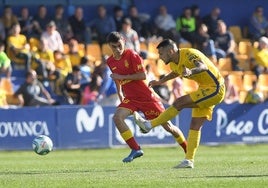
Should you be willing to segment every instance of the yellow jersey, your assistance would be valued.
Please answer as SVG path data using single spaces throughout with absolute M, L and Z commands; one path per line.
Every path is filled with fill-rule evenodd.
M 266 49 L 259 50 L 258 48 L 253 48 L 253 55 L 257 64 L 265 67 L 268 67 L 268 49 L 264 48 Z
M 186 78 L 196 81 L 200 87 L 207 86 L 218 86 L 224 84 L 224 79 L 220 73 L 217 67 L 202 53 L 198 50 L 191 48 L 180 48 L 179 52 L 180 54 L 178 64 L 174 63 L 176 62 L 171 62 L 170 65 L 171 70 L 181 76 L 182 78 L 184 67 L 186 67 L 190 69 L 197 67 L 196 66 L 194 62 L 196 61 L 200 61 L 207 65 L 208 69 L 209 70 L 205 71 L 192 75 Z

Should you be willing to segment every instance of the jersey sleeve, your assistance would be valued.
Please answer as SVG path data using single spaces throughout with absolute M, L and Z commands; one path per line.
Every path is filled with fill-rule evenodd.
M 143 64 L 143 60 L 142 59 L 137 52 L 132 51 L 132 53 L 130 53 L 132 64 L 133 68 L 135 72 L 145 72 L 145 68 Z

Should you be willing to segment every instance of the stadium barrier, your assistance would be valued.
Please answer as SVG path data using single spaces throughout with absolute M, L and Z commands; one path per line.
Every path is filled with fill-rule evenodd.
M 0 150 L 28 150 L 32 148 L 32 141 L 35 136 L 42 134 L 50 136 L 54 143 L 55 149 L 88 148 L 107 148 L 111 147 L 124 146 L 125 144 L 120 135 L 113 124 L 112 117 L 116 107 L 102 107 L 98 105 L 92 106 L 66 106 L 31 108 L 31 107 L 7 110 L 3 109 L 0 110 Z M 202 130 L 201 144 L 210 144 L 255 143 L 268 142 L 268 110 L 267 106 L 268 102 L 256 105 L 244 104 L 238 104 L 238 103 L 227 105 L 223 103 L 217 106 L 211 122 L 207 122 Z M 140 133 L 139 129 L 135 124 L 132 116 L 125 121 L 133 132 L 138 141 L 142 145 L 174 145 L 176 144 L 172 136 L 161 127 L 157 127 L 147 134 Z M 179 116 L 174 119 L 173 123 L 180 127 L 187 137 L 189 124 L 191 119 L 191 109 L 186 109 L 181 112 Z

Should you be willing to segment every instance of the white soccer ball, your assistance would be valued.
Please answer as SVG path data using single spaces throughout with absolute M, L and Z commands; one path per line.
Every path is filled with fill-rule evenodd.
M 40 155 L 45 155 L 52 151 L 53 147 L 53 143 L 51 139 L 48 136 L 44 135 L 40 135 L 36 137 L 35 137 L 32 143 L 33 150 L 36 151 L 34 152 Z

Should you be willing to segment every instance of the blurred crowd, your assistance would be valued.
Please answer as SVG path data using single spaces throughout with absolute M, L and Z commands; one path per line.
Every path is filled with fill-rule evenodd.
M 89 22 L 85 21 L 82 7 L 76 7 L 73 15 L 65 16 L 66 7 L 60 4 L 55 6 L 53 15 L 48 15 L 46 5 L 39 5 L 36 15 L 31 15 L 28 7 L 22 7 L 19 14 L 14 14 L 11 6 L 6 5 L 0 18 L 0 107 L 9 108 L 13 106 L 42 106 L 67 104 L 71 105 L 78 104 L 83 105 L 96 103 L 115 106 L 119 103 L 115 84 L 111 78 L 109 69 L 106 65 L 106 59 L 111 54 L 106 43 L 106 35 L 113 31 L 118 31 L 125 37 L 126 47 L 137 51 L 144 60 L 148 77 L 148 80 L 157 79 L 169 71 L 168 67 L 160 67 L 159 59 L 155 51 L 155 46 L 162 38 L 169 38 L 177 42 L 179 47 L 190 47 L 197 48 L 216 64 L 225 77 L 227 89 L 225 103 L 258 103 L 267 100 L 268 86 L 268 21 L 264 14 L 264 6 L 257 6 L 248 18 L 248 25 L 245 30 L 237 26 L 227 26 L 225 22 L 221 17 L 221 7 L 215 7 L 203 17 L 200 16 L 200 9 L 198 5 L 193 5 L 183 8 L 181 15 L 175 17 L 168 12 L 168 7 L 163 5 L 159 7 L 158 13 L 154 18 L 146 13 L 139 12 L 138 7 L 132 5 L 125 11 L 119 6 L 115 6 L 110 14 L 104 5 L 99 5 L 96 10 L 98 16 Z M 167 84 L 154 89 L 166 104 L 171 104 L 174 99 L 196 88 L 196 85 L 183 78 L 178 78 Z M 14 80 L 21 79 L 21 75 L 16 74 L 18 70 L 24 72 L 22 82 L 14 90 Z

